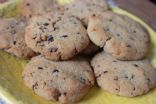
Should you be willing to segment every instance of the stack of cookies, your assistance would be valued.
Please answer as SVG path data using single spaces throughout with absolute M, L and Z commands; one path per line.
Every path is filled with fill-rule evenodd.
M 75 0 L 69 4 L 59 5 L 55 0 L 25 0 L 20 4 L 21 12 L 21 17 L 9 18 L 0 20 L 0 49 L 22 58 L 29 58 L 30 60 L 26 66 L 22 74 L 22 77 L 28 87 L 32 89 L 38 95 L 43 97 L 48 100 L 56 101 L 67 104 L 73 103 L 81 100 L 94 85 L 96 80 L 99 87 L 108 92 L 121 96 L 132 97 L 147 93 L 150 89 L 156 86 L 156 71 L 149 62 L 145 58 L 149 49 L 149 37 L 147 32 L 140 24 L 126 16 L 111 12 L 107 3 L 105 0 Z

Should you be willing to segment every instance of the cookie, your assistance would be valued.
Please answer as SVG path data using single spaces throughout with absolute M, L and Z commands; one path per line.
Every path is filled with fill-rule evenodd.
M 26 84 L 29 88 L 33 89 L 36 94 L 45 98 L 46 99 L 54 101 L 59 101 L 59 102 L 68 104 L 71 103 L 78 101 L 84 97 L 89 90 L 94 84 L 94 75 L 92 70 L 88 62 L 83 59 L 79 57 L 76 58 L 68 61 L 51 61 L 46 59 L 42 56 L 39 56 L 32 58 L 30 62 L 27 64 L 25 69 L 23 72 L 23 78 Z
M 86 29 L 85 29 L 80 20 L 79 21 L 76 17 L 68 15 L 65 14 L 60 12 L 55 12 L 57 13 L 49 14 L 44 16 L 40 16 L 32 18 L 29 25 L 26 30 L 26 35 L 25 39 L 28 46 L 34 50 L 36 52 L 38 52 L 45 56 L 47 59 L 56 60 L 66 60 L 71 58 L 82 51 L 88 46 L 89 42 L 89 40 Z
M 92 43 L 93 42 L 90 42 L 87 48 L 82 51 L 81 55 L 91 55 L 97 52 L 100 48 Z
M 48 12 L 52 12 L 58 9 L 59 7 L 59 6 L 56 1 L 57 0 L 23 0 L 20 7 L 21 7 L 21 11 L 22 15 L 28 18 L 29 18 L 33 17 L 31 16 L 42 15 Z
M 106 12 L 99 16 L 94 15 L 90 17 L 88 28 L 87 30 L 90 38 L 94 44 L 95 44 L 98 46 L 103 47 L 105 52 L 109 53 L 116 58 L 120 60 L 134 60 L 143 59 L 147 53 L 149 46 L 149 38 L 148 34 L 144 28 L 138 23 L 135 21 L 124 15 L 116 14 L 112 12 Z
M 146 93 L 152 88 L 156 86 L 156 69 L 153 68 L 147 60 L 131 61 L 120 61 L 110 55 L 106 53 L 102 52 L 94 57 L 91 62 L 91 64 L 93 67 L 96 78 L 96 80 L 98 84 L 102 89 L 117 95 L 131 97 L 144 94 L 145 93 Z
M 22 18 L 9 18 L 7 19 L 0 19 L 0 49 L 13 54 L 18 57 L 25 58 L 30 58 L 34 56 L 36 54 L 29 48 L 28 48 L 24 40 L 26 23 L 24 19 Z
M 108 10 L 108 5 L 106 1 L 107 0 L 72 0 L 74 1 L 68 4 L 64 5 L 65 11 L 74 15 L 75 16 L 79 17 L 79 18 L 85 23 L 83 24 L 87 26 L 88 22 L 88 16 L 91 16 L 89 15 L 100 13 L 105 11 Z

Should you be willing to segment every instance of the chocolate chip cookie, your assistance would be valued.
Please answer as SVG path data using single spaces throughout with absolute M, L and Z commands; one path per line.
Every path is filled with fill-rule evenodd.
M 55 1 L 57 0 L 23 0 L 20 7 L 21 7 L 21 11 L 22 15 L 28 18 L 28 19 L 34 16 L 38 15 L 42 15 L 48 12 L 52 12 L 58 10 L 59 8 L 59 6 L 57 2 Z
M 116 58 L 120 60 L 136 60 L 144 58 L 148 50 L 149 46 L 149 38 L 148 34 L 144 28 L 138 23 L 135 21 L 124 15 L 116 14 L 112 12 L 106 12 L 101 15 L 96 16 L 96 15 L 91 16 L 89 21 L 88 30 L 87 28 L 89 36 L 93 43 L 97 45 L 98 46 L 103 47 L 105 52 L 109 53 Z
M 25 19 L 21 18 L 9 18 L 7 19 L 0 19 L 0 49 L 13 54 L 18 57 L 25 58 L 30 58 L 34 56 L 36 54 L 29 48 L 28 48 L 25 42 L 25 38 L 24 40 L 25 35 L 25 31 L 26 23 Z
M 83 24 L 87 26 L 88 22 L 88 17 L 93 14 L 96 14 L 101 13 L 107 10 L 108 10 L 108 5 L 106 0 L 72 0 L 74 1 L 68 4 L 64 5 L 65 11 L 74 15 L 75 16 L 76 16 L 81 19 L 81 20 L 85 23 Z
M 85 29 L 80 20 L 73 16 L 65 14 L 61 12 L 55 12 L 57 13 L 49 14 L 44 16 L 40 16 L 32 18 L 26 30 L 26 35 L 25 39 L 28 46 L 34 50 L 36 52 L 38 52 L 45 56 L 47 58 L 53 60 L 66 60 L 71 58 L 82 51 L 88 46 L 89 42 L 89 40 L 86 29 Z
M 131 97 L 144 94 L 146 93 L 152 88 L 156 86 L 156 71 L 147 60 L 131 61 L 120 61 L 116 59 L 110 55 L 106 53 L 102 52 L 94 57 L 91 62 L 91 64 L 93 67 L 95 74 L 97 83 L 102 89 L 117 95 Z
M 38 56 L 33 58 L 32 58 L 30 62 L 27 64 L 25 69 L 23 72 L 23 78 L 27 86 L 34 90 L 36 94 L 45 98 L 49 100 L 55 101 L 59 101 L 59 102 L 68 104 L 71 103 L 78 101 L 84 97 L 89 90 L 94 84 L 94 75 L 92 70 L 88 62 L 83 59 L 79 57 L 76 58 L 68 61 L 51 61 L 46 59 L 42 56 Z

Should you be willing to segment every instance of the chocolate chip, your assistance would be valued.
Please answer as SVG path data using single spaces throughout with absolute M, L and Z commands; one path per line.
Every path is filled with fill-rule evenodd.
M 38 67 L 39 70 L 44 69 L 42 67 Z
M 138 65 L 136 64 L 132 64 L 136 67 L 138 67 Z
M 136 30 L 134 30 L 133 33 L 136 33 Z
M 84 80 L 81 76 L 80 78 L 80 82 L 84 84 L 85 84 L 86 80 L 85 82 L 85 78 Z
M 78 24 L 75 22 L 73 22 L 73 24 Z
M 54 39 L 52 35 L 49 35 L 47 39 L 48 42 L 50 42 L 54 41 Z
M 108 27 L 106 30 L 105 28 L 105 31 L 109 31 Z
M 80 32 L 75 33 L 78 35 L 80 35 Z
M 59 70 L 55 69 L 54 69 L 52 73 L 59 73 Z
M 94 14 L 91 16 L 95 17 L 97 15 Z
M 29 18 L 33 17 L 31 16 L 33 15 L 29 15 Z
M 113 19 L 109 19 L 110 23 L 112 20 Z
M 57 52 L 58 48 L 50 48 L 49 51 L 52 52 Z
M 118 80 L 118 79 L 117 75 L 114 79 L 114 80 Z
M 28 3 L 26 3 L 26 6 L 30 6 L 30 4 Z
M 65 38 L 69 36 L 67 35 L 62 35 L 64 36 L 60 36 Z
M 44 82 L 44 85 L 46 85 L 46 82 Z
M 108 73 L 108 71 L 104 71 L 103 73 Z
M 133 90 L 134 92 L 135 88 L 134 86 Z
M 128 76 L 123 77 L 127 79 L 128 79 Z
M 127 47 L 131 47 L 131 45 L 127 45 Z
M 133 73 L 131 76 L 131 78 L 132 80 L 135 76 Z
M 68 94 L 65 92 L 62 94 L 65 96 Z
M 36 82 L 32 87 L 33 91 L 35 89 L 37 89 L 38 83 Z
M 120 90 L 116 88 L 115 90 Z
M 13 41 L 13 45 L 16 45 L 16 41 Z
M 113 60 L 113 62 L 118 62 L 115 60 Z
M 117 36 L 120 36 L 120 34 L 117 34 Z
M 47 26 L 49 25 L 49 23 L 45 23 L 42 25 Z

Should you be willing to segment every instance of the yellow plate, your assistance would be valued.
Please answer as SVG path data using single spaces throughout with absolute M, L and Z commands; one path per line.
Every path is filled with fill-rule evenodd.
M 21 75 L 23 69 L 27 61 L 17 58 L 14 57 L 4 52 L 1 52 L 0 50 L 0 97 L 1 97 L 9 104 L 58 104 L 55 102 L 48 101 L 34 94 L 34 92 L 30 89 L 26 87 L 22 80 Z M 79 102 L 76 104 L 156 104 L 156 88 L 151 90 L 150 92 L 144 95 L 132 98 L 122 97 L 114 95 L 102 90 L 99 88 L 95 86 L 94 86 L 86 96 Z M 124 14 L 128 16 L 141 23 L 148 31 L 150 35 L 151 43 L 150 51 L 148 57 L 147 57 L 156 68 L 156 32 L 155 32 L 147 25 L 139 19 L 133 15 L 119 8 L 113 8 L 112 11 L 115 11 L 113 12 Z

